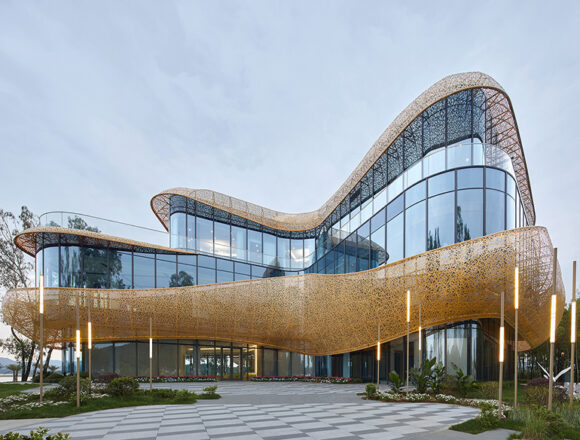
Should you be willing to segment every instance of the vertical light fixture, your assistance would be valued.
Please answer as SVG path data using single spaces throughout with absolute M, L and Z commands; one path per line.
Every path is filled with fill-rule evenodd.
M 150 317 L 150 325 L 149 352 L 149 362 L 150 378 L 149 382 L 150 388 L 151 393 L 152 391 L 152 367 L 153 349 L 152 328 L 152 317 Z
M 409 340 L 410 318 L 410 290 L 407 290 L 407 295 L 406 299 L 407 307 L 407 312 L 406 319 L 407 325 L 406 348 L 406 395 L 409 391 L 409 358 L 410 360 L 409 351 L 409 345 L 410 347 Z
M 502 417 L 503 380 L 504 348 L 505 334 L 504 323 L 504 293 L 502 290 L 501 295 L 500 323 L 499 344 L 499 379 L 498 402 L 498 418 L 501 419 Z
M 39 400 L 41 404 L 43 400 L 43 372 L 44 368 L 43 361 L 44 337 L 43 339 L 44 315 L 44 275 L 40 275 L 39 288 L 39 340 L 40 338 L 39 346 L 40 352 L 39 356 L 40 370 L 39 384 L 40 388 L 39 395 Z
M 80 368 L 81 346 L 80 330 L 79 319 L 79 312 L 78 293 L 77 295 L 77 299 L 76 316 L 77 320 L 76 333 L 76 345 L 75 349 L 76 361 L 76 404 L 77 408 L 80 407 Z
M 91 310 L 91 303 L 92 297 L 88 296 L 87 298 L 88 304 L 88 315 L 87 332 L 88 340 L 87 344 L 88 352 L 88 372 L 89 384 L 91 384 L 92 376 L 92 333 Z
M 553 257 L 553 270 L 552 281 L 553 293 L 551 297 L 550 322 L 550 348 L 549 371 L 549 383 L 548 406 L 548 410 L 552 411 L 553 383 L 553 363 L 556 328 L 556 308 L 557 304 L 556 293 L 557 259 L 557 248 L 554 248 Z
M 377 349 L 377 390 L 379 390 L 380 384 L 380 362 L 381 354 L 380 349 L 381 345 L 380 340 L 380 321 L 378 324 L 378 328 Z
M 419 369 L 421 369 L 422 363 L 422 336 L 421 315 L 421 305 L 419 302 L 419 318 L 418 337 L 418 341 L 419 361 Z
M 569 401 L 569 405 L 570 411 L 573 411 L 573 403 L 574 387 L 575 383 L 574 381 L 575 359 L 576 330 L 576 263 L 575 260 L 573 263 L 573 287 L 572 291 L 571 314 L 571 332 L 570 336 L 571 348 L 571 361 L 570 380 Z
M 518 321 L 519 299 L 519 269 L 516 265 L 514 277 L 514 312 L 515 316 L 514 343 L 514 385 L 514 408 L 518 407 L 517 406 L 518 398 Z

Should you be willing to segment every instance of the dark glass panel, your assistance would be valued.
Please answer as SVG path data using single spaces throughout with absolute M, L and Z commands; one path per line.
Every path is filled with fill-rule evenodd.
M 83 265 L 85 284 L 87 288 L 108 288 L 107 249 L 81 248 L 81 252 L 83 255 Z
M 412 187 L 406 191 L 405 196 L 405 205 L 407 208 L 419 201 L 424 200 L 426 195 L 426 185 L 424 180 Z
M 358 241 L 357 260 L 357 271 L 363 271 L 369 269 L 369 258 L 370 254 L 369 249 L 369 240 L 366 238 L 359 237 Z
M 456 241 L 454 237 L 455 231 L 454 209 L 455 201 L 455 193 L 453 192 L 439 195 L 428 200 L 428 245 L 428 250 L 434 249 L 452 244 Z
M 403 214 L 400 214 L 387 223 L 387 243 L 388 263 L 396 261 L 404 257 L 404 250 L 403 246 L 404 240 L 404 231 L 403 224 L 404 226 Z
M 483 188 L 483 168 L 467 168 L 463 169 L 457 170 L 457 189 L 470 188 Z
M 116 289 L 132 289 L 132 253 L 123 251 L 110 250 L 110 259 L 111 263 L 110 266 L 111 288 Z
M 425 237 L 426 225 L 426 221 L 425 200 L 410 207 L 405 212 L 405 257 L 416 255 L 425 251 L 426 243 Z
M 335 273 L 340 274 L 345 273 L 345 258 L 344 251 L 345 247 L 344 242 L 337 246 L 335 252 L 336 257 L 335 266 Z
M 133 264 L 134 262 L 134 284 L 136 289 L 155 288 L 155 263 L 154 254 L 148 254 L 134 253 Z
M 433 177 L 429 178 L 428 183 L 428 190 L 429 196 L 433 196 L 439 194 L 455 190 L 455 173 L 452 171 L 450 172 L 443 173 Z
M 501 231 L 505 229 L 505 195 L 503 192 L 492 190 L 486 190 L 486 229 L 485 231 L 486 235 Z
M 91 364 L 93 377 L 103 373 L 110 373 L 114 371 L 113 364 L 113 343 L 94 343 L 92 350 L 92 366 Z
M 486 189 L 496 189 L 501 191 L 505 191 L 505 173 L 499 170 L 490 168 L 486 168 Z
M 198 267 L 198 283 L 199 285 L 208 284 L 212 284 L 216 282 L 216 274 L 215 269 L 211 269 L 203 267 Z
M 168 255 L 158 254 L 156 261 L 156 275 L 157 279 L 156 283 L 156 287 L 159 288 L 175 287 L 178 286 L 177 274 L 176 255 Z
M 159 376 L 173 376 L 177 375 L 177 344 L 169 344 L 161 342 L 158 344 L 159 356 L 158 358 L 159 362 Z
M 469 190 L 462 190 L 457 192 L 457 238 L 458 242 L 468 240 L 479 237 L 483 235 L 483 190 L 479 189 L 473 189 Z
M 178 255 L 178 274 L 177 278 L 178 286 L 187 286 L 196 284 L 196 268 L 197 270 L 196 255 Z
M 121 376 L 132 376 L 136 375 L 136 358 L 137 360 L 136 346 L 136 342 L 116 342 L 114 347 L 115 351 L 115 372 Z
M 345 272 L 347 273 L 356 272 L 357 246 L 356 239 L 356 235 L 352 233 L 352 235 L 348 237 L 345 241 L 345 247 L 346 263 Z
M 83 287 L 82 283 L 81 260 L 81 248 L 74 246 L 61 246 L 60 251 L 61 251 L 60 260 L 60 276 L 61 278 L 60 287 Z

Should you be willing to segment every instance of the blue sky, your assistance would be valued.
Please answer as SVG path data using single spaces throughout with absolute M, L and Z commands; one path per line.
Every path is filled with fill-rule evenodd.
M 337 189 L 396 115 L 427 87 L 450 73 L 479 70 L 491 75 L 501 83 L 512 98 L 526 155 L 539 225 L 546 225 L 559 252 L 566 286 L 570 292 L 572 259 L 580 259 L 579 210 L 580 156 L 578 152 L 577 105 L 580 89 L 579 35 L 580 3 L 576 2 L 423 2 L 323 2 L 303 1 L 269 2 L 76 1 L 46 2 L 0 1 L 0 148 L 3 167 L 0 176 L 1 208 L 15 211 L 25 203 L 37 214 L 51 210 L 70 210 L 160 228 L 148 205 L 152 195 L 175 186 L 212 189 L 280 211 L 301 212 L 316 209 Z

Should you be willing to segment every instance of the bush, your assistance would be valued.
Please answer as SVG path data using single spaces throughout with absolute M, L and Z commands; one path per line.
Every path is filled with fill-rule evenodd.
M 549 391 L 549 387 L 546 385 L 537 385 L 531 387 L 529 383 L 525 388 L 524 394 L 526 403 L 539 406 L 546 406 L 548 402 Z M 558 387 L 554 386 L 553 391 L 553 402 L 554 404 L 565 402 L 567 396 L 566 391 Z
M 174 401 L 177 402 L 189 402 L 193 400 L 191 399 L 197 400 L 196 397 L 195 393 L 189 392 L 190 391 L 183 389 L 185 390 L 180 390 L 175 393 L 174 397 Z
M 84 371 L 81 371 L 79 374 L 80 378 L 88 379 L 89 375 L 89 373 Z
M 373 383 L 367 383 L 365 389 L 367 398 L 375 398 L 377 394 L 377 388 L 375 384 Z
M 463 372 L 461 368 L 459 368 L 454 364 L 452 364 L 456 371 L 455 382 L 457 390 L 461 397 L 465 397 L 469 391 L 473 388 L 474 379 L 471 375 L 467 375 Z
M 60 432 L 56 434 L 46 435 L 48 433 L 48 429 L 40 427 L 38 429 L 30 431 L 30 434 L 22 434 L 13 432 L 9 432 L 3 435 L 0 435 L 0 440 L 65 440 L 70 438 L 68 434 L 64 434 Z
M 59 386 L 55 388 L 52 392 L 55 397 L 59 397 L 58 400 L 65 400 L 70 398 L 74 395 L 76 395 L 76 388 L 77 384 L 76 380 L 76 376 L 66 376 L 59 381 Z M 88 394 L 90 391 L 90 387 L 91 385 L 89 380 L 81 378 L 80 381 L 80 390 L 81 394 Z
M 113 380 L 117 378 L 122 377 L 116 373 L 112 372 L 107 372 L 105 373 L 99 374 L 96 379 L 97 382 L 101 383 L 108 384 Z
M 114 397 L 125 397 L 133 395 L 139 388 L 139 384 L 134 378 L 130 377 L 121 377 L 113 379 L 107 386 L 106 389 L 106 393 Z
M 442 385 L 446 377 L 446 369 L 442 362 L 437 362 L 434 366 L 432 372 L 430 385 L 433 393 L 438 394 L 440 393 Z
M 389 374 L 389 379 L 392 385 L 393 389 L 396 393 L 400 393 L 403 383 L 403 381 L 399 375 L 396 371 L 391 371 Z
M 549 380 L 546 378 L 542 377 L 538 377 L 531 380 L 527 383 L 527 386 L 548 386 L 549 384 Z
M 52 373 L 50 374 L 43 380 L 47 383 L 59 383 L 62 378 L 65 376 L 59 373 Z
M 488 430 L 496 428 L 499 422 L 498 418 L 498 414 L 495 408 L 491 405 L 487 403 L 483 403 L 481 406 L 481 412 L 478 417 L 481 423 L 482 427 Z
M 496 380 L 491 382 L 487 382 L 479 383 L 479 393 L 481 398 L 486 399 L 498 399 L 498 394 L 499 384 Z
M 437 362 L 435 357 L 431 359 L 426 359 L 422 364 L 420 369 L 412 368 L 410 372 L 411 380 L 416 386 L 416 391 L 419 393 L 426 393 L 428 388 L 432 386 L 433 378 L 433 371 Z
M 203 393 L 209 395 L 216 395 L 217 385 L 212 385 L 214 386 L 210 386 L 203 388 Z

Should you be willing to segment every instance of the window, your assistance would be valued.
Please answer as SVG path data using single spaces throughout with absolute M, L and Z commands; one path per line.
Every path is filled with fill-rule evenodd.
M 203 252 L 213 253 L 213 221 L 198 217 L 197 217 L 196 221 L 197 243 L 197 249 Z
M 425 237 L 426 221 L 425 202 L 423 201 L 409 208 L 405 212 L 405 257 L 407 257 L 421 253 L 425 251 Z
M 134 261 L 134 284 L 136 289 L 155 288 L 155 254 L 138 253 L 134 253 L 133 263 Z
M 425 199 L 426 187 L 425 181 L 420 183 L 407 190 L 405 194 L 405 205 L 407 208 L 419 201 Z
M 178 212 L 171 215 L 170 222 L 170 231 L 171 247 L 174 248 L 185 249 L 186 247 L 187 234 L 186 221 L 186 213 Z
M 500 191 L 505 191 L 505 173 L 499 170 L 491 168 L 486 168 L 486 188 L 490 189 L 490 188 L 499 190 Z
M 157 254 L 156 265 L 157 263 L 156 274 L 157 279 L 156 286 L 157 288 L 176 287 L 178 286 L 176 268 L 177 270 L 176 261 L 176 255 L 169 255 Z
M 196 284 L 196 255 L 178 255 L 178 259 L 177 286 L 188 286 Z
M 455 190 L 455 180 L 454 171 L 445 173 L 429 178 L 428 183 L 428 188 L 429 196 L 433 196 L 439 194 Z
M 273 235 L 267 233 L 263 233 L 263 264 L 275 266 L 276 264 L 276 237 Z
M 216 282 L 216 273 L 215 269 L 211 269 L 203 267 L 198 267 L 198 283 L 199 285 L 206 284 L 212 284 Z
M 464 167 L 471 165 L 471 143 L 467 144 L 461 144 L 454 146 L 449 147 L 447 153 L 448 166 L 446 167 L 449 169 Z
M 108 288 L 108 272 L 107 249 L 81 248 L 81 253 L 83 256 L 83 265 L 84 271 L 85 287 L 90 288 Z M 151 277 L 154 281 L 154 273 L 152 270 Z
M 441 148 L 430 153 L 425 157 L 424 161 L 425 177 L 433 175 L 443 171 L 446 169 L 446 159 L 445 148 Z
M 60 278 L 61 276 L 60 285 L 62 287 L 83 287 L 82 283 L 81 260 L 81 251 L 80 247 L 74 246 L 61 246 L 60 251 Z M 58 248 L 56 248 L 58 252 Z
M 458 189 L 469 188 L 483 188 L 483 168 L 469 168 L 467 169 L 462 169 L 457 171 L 457 185 Z
M 389 221 L 396 216 L 402 212 L 404 208 L 404 195 L 401 195 L 393 201 L 387 206 L 387 221 Z
M 187 215 L 187 248 L 190 249 L 195 249 L 195 225 L 196 221 L 195 216 L 191 215 Z
M 428 226 L 427 249 L 430 250 L 449 245 L 455 243 L 454 232 L 455 225 L 454 216 L 455 192 L 443 194 L 430 198 L 428 202 Z
M 111 289 L 131 289 L 133 283 L 132 278 L 133 274 L 132 261 L 132 252 L 127 252 L 114 250 L 110 250 L 110 265 Z
M 457 191 L 457 217 L 456 221 L 457 235 L 458 242 L 464 241 L 479 237 L 483 235 L 483 190 L 477 189 Z
M 371 218 L 371 232 L 375 231 L 382 226 L 384 226 L 386 222 L 385 220 L 386 210 L 384 207 L 383 209 L 376 214 L 376 215 Z
M 230 257 L 230 225 L 222 223 L 216 221 L 214 224 L 214 254 L 224 256 Z
M 404 257 L 404 250 L 403 246 L 404 240 L 403 220 L 404 214 L 400 214 L 387 223 L 387 251 L 388 263 L 396 261 Z
M 280 267 L 290 267 L 290 239 L 278 237 L 277 241 L 278 257 L 278 262 Z
M 236 226 L 231 226 L 231 254 L 233 258 L 245 260 L 247 257 L 247 250 L 246 237 L 246 229 Z
M 385 224 L 380 228 L 372 233 L 370 247 L 371 245 L 371 268 L 376 267 L 384 263 L 385 259 Z
M 503 192 L 492 190 L 486 190 L 486 227 L 485 234 L 491 234 L 505 229 L 505 195 Z
M 249 261 L 257 263 L 262 263 L 262 233 L 257 231 L 252 230 L 248 230 L 248 241 Z
M 515 201 L 511 196 L 507 195 L 506 196 L 506 229 L 511 229 L 515 228 Z
M 304 268 L 304 258 L 303 239 L 291 239 L 291 268 Z
M 304 242 L 304 267 L 308 267 L 313 264 L 312 263 L 314 259 L 315 251 L 315 241 L 312 237 L 311 239 L 305 239 Z

